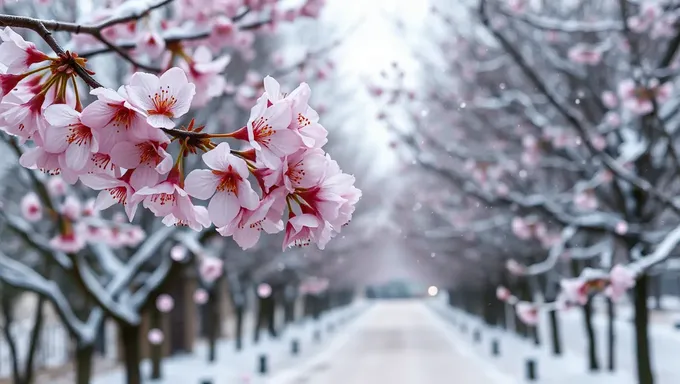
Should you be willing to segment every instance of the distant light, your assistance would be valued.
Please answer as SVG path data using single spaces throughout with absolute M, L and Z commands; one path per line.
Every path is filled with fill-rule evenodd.
M 438 293 L 438 288 L 435 286 L 430 286 L 428 289 L 428 294 L 431 296 L 436 296 Z

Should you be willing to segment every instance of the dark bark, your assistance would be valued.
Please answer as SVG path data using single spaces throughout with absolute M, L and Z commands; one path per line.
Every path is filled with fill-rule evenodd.
M 34 316 L 33 324 L 30 336 L 29 347 L 24 368 L 24 383 L 29 384 L 33 381 L 35 358 L 41 336 L 43 327 L 44 307 L 46 300 L 44 297 L 40 296 L 37 305 L 37 310 Z
M 76 359 L 75 363 L 76 373 L 76 384 L 90 384 L 92 373 L 93 364 L 94 346 L 79 346 L 76 351 Z
M 559 321 L 557 311 L 549 311 L 549 319 L 551 339 L 552 353 L 556 356 L 562 356 L 562 346 L 560 333 L 559 328 Z
M 29 345 L 24 367 L 20 366 L 19 362 L 21 359 L 18 353 L 16 342 L 11 332 L 14 319 L 12 314 L 13 310 L 12 296 L 3 292 L 1 303 L 4 320 L 4 326 L 2 327 L 3 335 L 8 345 L 12 367 L 12 376 L 15 384 L 29 384 L 32 382 L 34 373 L 35 357 L 37 350 L 43 327 L 43 319 L 45 298 L 39 297 L 36 313 L 35 312 L 29 337 Z
M 590 371 L 597 371 L 600 369 L 599 364 L 597 353 L 597 346 L 595 334 L 593 325 L 592 320 L 593 309 L 591 299 L 583 306 L 584 322 L 584 326 L 586 331 L 587 339 L 587 345 L 588 367 Z
M 235 330 L 236 339 L 235 346 L 236 350 L 239 351 L 243 348 L 243 330 L 244 306 L 235 306 L 236 317 Z
M 19 365 L 19 358 L 15 341 L 11 333 L 11 329 L 13 324 L 13 310 L 12 299 L 9 294 L 3 292 L 1 301 L 4 324 L 2 328 L 3 336 L 7 342 L 10 353 L 10 359 L 12 366 L 12 376 L 15 384 L 22 384 L 22 374 Z
M 150 344 L 150 354 L 152 365 L 151 379 L 160 379 L 162 376 L 162 369 L 161 365 L 162 355 L 162 344 Z M 162 315 L 160 311 L 154 306 L 149 309 L 150 313 L 150 329 L 162 329 Z
M 654 384 L 654 378 L 651 365 L 651 360 L 649 344 L 648 325 L 648 315 L 647 298 L 648 294 L 647 289 L 648 276 L 645 274 L 638 276 L 634 290 L 635 321 L 634 321 L 636 334 L 637 368 L 638 384 Z
M 126 371 L 126 384 L 142 384 L 141 378 L 140 365 L 141 360 L 140 347 L 140 327 L 123 324 L 119 324 L 124 355 L 124 364 Z
M 218 296 L 214 288 L 209 291 L 209 299 L 206 305 L 206 310 L 208 330 L 207 334 L 209 346 L 208 361 L 212 363 L 216 362 L 216 345 L 219 334 L 220 323 L 218 307 Z

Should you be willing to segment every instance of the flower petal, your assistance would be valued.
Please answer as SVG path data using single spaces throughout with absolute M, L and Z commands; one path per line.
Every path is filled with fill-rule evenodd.
M 215 192 L 220 179 L 209 170 L 194 170 L 187 175 L 185 182 L 185 191 L 191 196 L 198 199 L 205 200 L 209 199 Z

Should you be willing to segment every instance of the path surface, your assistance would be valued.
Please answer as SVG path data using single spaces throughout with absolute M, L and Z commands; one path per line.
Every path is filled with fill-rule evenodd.
M 350 335 L 331 355 L 310 363 L 286 380 L 274 380 L 281 384 L 362 384 L 375 383 L 408 384 L 422 383 L 433 384 L 448 384 L 452 383 L 467 384 L 499 384 L 508 382 L 493 374 L 494 369 L 465 351 L 465 343 L 458 345 L 442 320 L 420 300 L 378 302 L 361 317 Z

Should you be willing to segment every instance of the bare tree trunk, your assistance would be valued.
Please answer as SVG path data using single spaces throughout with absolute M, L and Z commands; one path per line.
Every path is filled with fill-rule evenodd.
M 243 346 L 243 326 L 244 310 L 244 306 L 240 305 L 235 307 L 236 317 L 235 327 L 236 327 L 235 333 L 236 335 L 236 340 L 235 347 L 237 351 L 241 350 Z
M 216 361 L 216 343 L 219 335 L 220 323 L 218 307 L 218 296 L 215 291 L 217 287 L 213 287 L 210 291 L 206 309 L 208 330 L 208 338 L 209 348 L 208 361 L 212 363 Z
M 94 346 L 78 346 L 76 353 L 76 384 L 90 384 L 93 364 Z
M 40 296 L 38 300 L 36 313 L 35 313 L 30 337 L 28 353 L 24 369 L 24 379 L 25 383 L 30 384 L 33 380 L 35 356 L 38 349 L 43 327 L 45 299 L 44 297 Z
M 22 376 L 19 365 L 19 357 L 15 341 L 11 332 L 11 329 L 14 322 L 13 313 L 12 297 L 4 291 L 0 300 L 2 307 L 2 311 L 4 323 L 2 329 L 3 335 L 7 342 L 10 353 L 10 357 L 12 366 L 12 376 L 15 384 L 22 384 Z
M 150 344 L 150 355 L 152 366 L 151 379 L 160 379 L 162 376 L 162 368 L 161 364 L 162 358 L 162 343 L 157 344 Z M 151 306 L 148 310 L 149 310 L 149 317 L 150 329 L 162 329 L 162 314 L 155 306 Z
M 651 359 L 649 347 L 648 324 L 647 289 L 648 275 L 644 274 L 638 277 L 634 290 L 635 321 L 637 360 L 637 368 L 638 384 L 654 384 L 654 378 L 651 365 Z
M 141 360 L 140 347 L 140 326 L 133 326 L 119 322 L 119 326 L 124 350 L 124 361 L 126 372 L 126 384 L 141 384 L 141 379 L 140 364 Z

